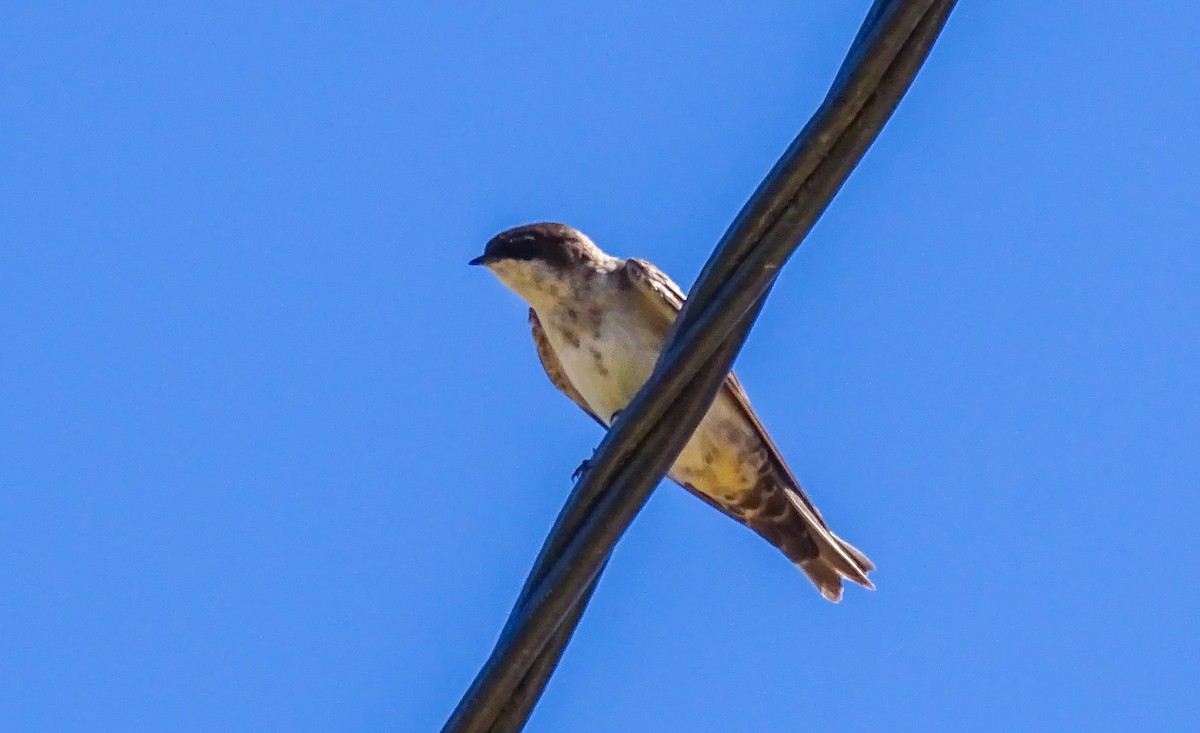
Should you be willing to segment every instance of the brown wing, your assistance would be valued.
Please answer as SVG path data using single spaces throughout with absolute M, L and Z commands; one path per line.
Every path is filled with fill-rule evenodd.
M 821 554 L 831 553 L 828 562 L 837 573 L 868 587 L 873 587 L 865 574 L 875 567 L 864 554 L 832 533 L 784 460 L 779 450 L 751 406 L 747 394 L 735 374 L 731 370 L 722 388 L 723 392 L 731 397 L 766 447 L 768 463 L 781 483 L 785 484 L 789 498 L 805 524 L 811 527 L 814 536 L 825 549 Z M 651 263 L 631 257 L 622 268 L 630 283 L 642 292 L 652 294 L 651 300 L 659 304 L 660 312 L 673 323 L 685 300 L 683 292 L 668 276 Z M 809 568 L 806 564 L 805 569 L 827 597 L 840 596 L 840 583 L 835 575 L 818 579 L 820 568 Z M 727 514 L 743 523 L 748 523 L 746 517 L 735 509 L 718 507 Z M 684 487 L 697 494 L 692 487 Z
M 599 424 L 607 429 L 606 425 L 594 414 L 583 398 L 570 381 L 562 367 L 534 310 L 530 307 L 528 317 L 537 353 L 543 368 L 553 385 L 568 397 Z

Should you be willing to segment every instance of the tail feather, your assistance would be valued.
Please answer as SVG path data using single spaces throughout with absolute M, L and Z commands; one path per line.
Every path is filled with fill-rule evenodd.
M 847 579 L 874 591 L 874 585 L 866 575 L 876 567 L 864 553 L 831 532 L 815 509 L 798 495 L 774 482 L 763 482 L 753 490 L 732 501 L 727 498 L 718 501 L 686 483 L 680 483 L 684 488 L 713 507 L 733 517 L 754 531 L 779 550 L 801 569 L 828 601 L 839 602 L 842 596 L 842 579 Z
M 745 524 L 781 551 L 808 576 L 824 597 L 835 603 L 842 598 L 842 579 L 849 580 L 869 589 L 875 589 L 867 574 L 876 567 L 861 551 L 832 533 L 818 514 L 790 491 L 773 487 L 766 490 L 761 485 L 758 490 L 736 509 Z
M 821 548 L 816 557 L 795 561 L 829 601 L 838 602 L 842 596 L 842 578 L 849 580 L 873 591 L 875 587 L 866 574 L 875 569 L 874 564 L 859 550 L 830 532 L 829 534 L 834 541 Z
M 849 543 L 834 535 L 842 550 L 849 555 L 864 573 L 875 570 L 875 566 L 866 555 Z

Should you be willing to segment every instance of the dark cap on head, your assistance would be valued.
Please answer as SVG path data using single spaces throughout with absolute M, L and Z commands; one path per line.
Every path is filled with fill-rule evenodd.
M 596 248 L 584 235 L 574 228 L 560 223 L 543 222 L 520 226 L 501 232 L 486 243 L 484 254 L 470 261 L 469 265 L 483 265 L 504 260 L 534 260 L 541 261 L 557 269 L 564 269 L 585 260 Z

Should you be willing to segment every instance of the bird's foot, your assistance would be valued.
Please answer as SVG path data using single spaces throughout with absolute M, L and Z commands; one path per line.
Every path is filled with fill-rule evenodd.
M 578 481 L 591 467 L 592 463 L 592 459 L 584 459 L 574 471 L 572 475 L 572 481 Z M 609 428 L 613 425 L 624 410 L 620 409 L 613 412 L 609 421 Z
M 584 459 L 574 471 L 572 475 L 572 481 L 578 481 L 591 467 L 592 459 Z

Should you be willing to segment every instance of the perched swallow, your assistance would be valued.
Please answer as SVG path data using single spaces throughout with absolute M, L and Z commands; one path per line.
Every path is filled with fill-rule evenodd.
M 685 298 L 680 288 L 650 262 L 634 258 L 623 260 L 606 254 L 581 232 L 560 223 L 538 223 L 507 230 L 488 241 L 483 255 L 469 262 L 486 268 L 530 305 L 529 318 L 538 356 L 552 383 L 600 424 L 607 428 L 649 377 Z M 738 379 L 730 372 L 714 402 L 669 471 L 670 478 L 727 515 L 755 531 L 801 568 L 827 599 L 837 602 L 842 596 L 842 577 L 873 589 L 867 573 L 875 567 L 864 554 L 832 533 L 794 476 L 754 412 Z

